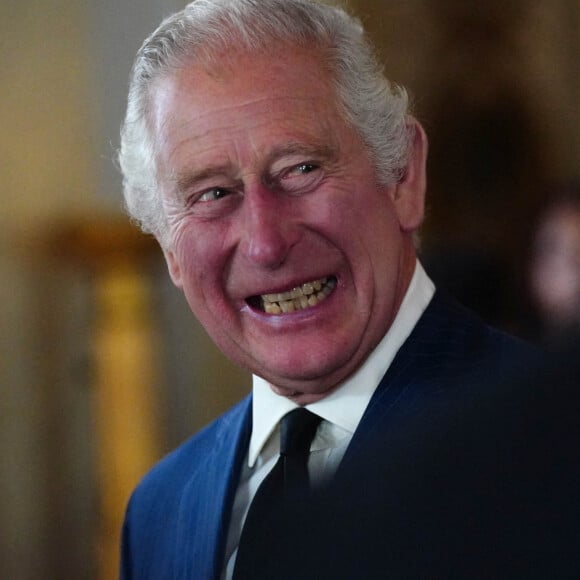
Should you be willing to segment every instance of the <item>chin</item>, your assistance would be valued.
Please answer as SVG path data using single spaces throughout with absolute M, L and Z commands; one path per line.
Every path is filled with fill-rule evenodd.
M 313 361 L 311 357 L 301 358 L 297 357 L 290 360 L 272 362 L 267 365 L 262 365 L 260 369 L 255 369 L 255 373 L 265 378 L 268 382 L 276 387 L 276 392 L 293 398 L 290 393 L 318 396 L 323 396 L 333 389 L 349 375 L 351 371 L 344 360 L 330 359 L 326 357 L 322 360 Z M 346 357 L 346 361 L 351 360 Z

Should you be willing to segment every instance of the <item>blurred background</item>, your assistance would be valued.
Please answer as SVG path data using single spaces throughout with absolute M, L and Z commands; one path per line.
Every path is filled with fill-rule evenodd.
M 175 0 L 3 0 L 0 4 L 0 87 L 0 326 L 0 578 L 8 580 L 115 579 L 119 528 L 129 491 L 152 463 L 249 391 L 250 378 L 233 368 L 213 347 L 169 281 L 155 241 L 134 230 L 122 213 L 120 178 L 114 161 L 132 59 L 142 40 L 163 18 L 186 4 Z M 422 258 L 435 280 L 491 322 L 538 342 L 575 316 L 580 289 L 580 214 L 576 181 L 580 173 L 580 0 L 350 0 L 350 6 L 361 17 L 384 56 L 388 76 L 411 91 L 416 112 L 431 139 L 428 217 L 422 236 Z M 562 299 L 566 302 L 565 314 L 556 314 Z

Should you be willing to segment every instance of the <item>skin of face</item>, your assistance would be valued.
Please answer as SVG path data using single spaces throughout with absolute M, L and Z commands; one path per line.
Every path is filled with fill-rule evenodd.
M 409 117 L 415 131 L 413 154 L 404 178 L 395 185 L 378 186 L 371 159 L 361 140 L 339 111 L 329 73 L 322 66 L 318 50 L 293 47 L 264 54 L 236 54 L 209 68 L 194 63 L 157 82 L 152 98 L 151 117 L 157 151 L 158 181 L 170 229 L 170 242 L 163 248 L 173 282 L 182 290 L 193 312 L 223 353 L 235 362 L 269 381 L 275 391 L 304 405 L 326 396 L 362 364 L 390 327 L 403 298 L 416 264 L 412 233 L 420 226 L 424 211 L 426 136 L 419 124 Z M 336 281 L 333 291 L 314 307 L 284 314 L 266 314 L 255 297 L 282 292 L 322 278 Z

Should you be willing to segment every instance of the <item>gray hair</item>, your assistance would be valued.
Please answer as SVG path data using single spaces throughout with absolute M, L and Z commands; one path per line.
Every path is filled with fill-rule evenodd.
M 412 135 L 407 121 L 408 99 L 405 90 L 393 85 L 387 80 L 359 21 L 338 8 L 308 0 L 194 0 L 181 11 L 169 17 L 145 41 L 138 53 L 132 70 L 126 117 L 122 128 L 119 161 L 122 172 L 126 208 L 130 216 L 147 232 L 154 234 L 163 246 L 169 242 L 167 224 L 156 176 L 155 146 L 149 124 L 149 104 L 154 81 L 194 60 L 209 65 L 221 50 L 231 47 L 253 51 L 266 50 L 271 43 L 316 46 L 322 49 L 334 78 L 338 104 L 347 121 L 354 127 L 367 147 L 375 166 L 378 181 L 383 184 L 396 183 L 402 176 L 408 160 Z

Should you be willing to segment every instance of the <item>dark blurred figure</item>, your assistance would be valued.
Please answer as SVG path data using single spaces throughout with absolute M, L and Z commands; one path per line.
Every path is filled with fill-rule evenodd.
M 510 307 L 513 300 L 513 280 L 511 280 L 511 267 L 507 260 L 475 246 L 453 244 L 447 245 L 435 245 L 427 247 L 421 256 L 429 271 L 431 277 L 437 287 L 444 288 L 462 304 L 475 312 L 487 323 L 505 329 L 512 330 Z
M 536 310 L 538 321 L 538 332 L 541 338 L 551 341 L 557 340 L 558 336 L 580 325 L 580 183 L 575 183 L 558 190 L 541 215 L 533 242 L 532 251 L 529 267 L 529 285 L 532 304 Z
M 406 425 L 405 429 L 368 447 L 354 462 L 345 463 L 332 486 L 304 504 L 302 513 L 293 509 L 283 529 L 287 542 L 277 542 L 278 579 L 431 578 L 483 579 L 580 578 L 580 379 L 579 335 L 548 360 L 532 365 L 506 382 L 501 382 L 488 389 L 471 390 L 462 405 L 442 408 Z

